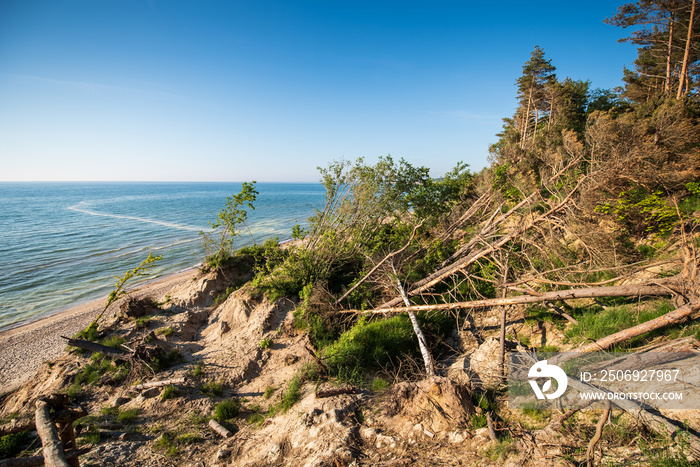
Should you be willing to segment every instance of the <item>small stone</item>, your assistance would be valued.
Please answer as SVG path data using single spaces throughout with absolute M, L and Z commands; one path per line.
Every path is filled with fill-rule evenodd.
M 360 435 L 362 439 L 369 442 L 373 441 L 376 437 L 377 436 L 377 432 L 374 428 L 366 427 L 362 427 L 359 431 Z
M 143 391 L 141 394 L 144 398 L 150 398 L 158 396 L 160 393 L 160 388 L 156 387 L 152 388 L 150 388 Z
M 110 408 L 115 408 L 125 404 L 131 400 L 131 398 L 127 397 L 120 396 L 116 398 L 110 403 Z
M 480 428 L 476 430 L 475 431 L 475 436 L 480 437 L 487 439 L 489 438 L 489 431 L 487 427 L 483 427 L 485 428 Z
M 219 449 L 216 454 L 215 457 L 215 461 L 220 461 L 225 459 L 229 457 L 231 453 L 232 452 L 228 449 Z
M 457 432 L 450 432 L 448 435 L 448 441 L 454 444 L 459 444 L 465 441 L 466 438 L 463 433 Z

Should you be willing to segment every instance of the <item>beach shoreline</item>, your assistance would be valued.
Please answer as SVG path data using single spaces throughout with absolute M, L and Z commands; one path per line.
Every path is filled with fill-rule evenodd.
M 65 351 L 66 343 L 61 336 L 71 337 L 86 327 L 104 307 L 107 298 L 106 294 L 104 297 L 80 304 L 24 324 L 0 331 L 0 394 L 12 391 L 26 383 L 36 372 L 44 362 L 55 360 Z M 179 272 L 150 280 L 129 291 L 134 297 L 162 297 L 174 287 L 188 280 L 196 274 L 199 267 L 195 266 Z

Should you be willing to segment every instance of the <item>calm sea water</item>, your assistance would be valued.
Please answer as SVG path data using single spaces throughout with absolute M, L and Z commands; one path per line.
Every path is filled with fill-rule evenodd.
M 11 327 L 105 295 L 114 288 L 115 278 L 139 265 L 150 251 L 163 256 L 149 279 L 179 271 L 204 261 L 204 246 L 199 231 L 212 231 L 207 222 L 215 220 L 227 197 L 240 191 L 240 183 L 0 183 L 0 329 Z M 250 211 L 248 224 L 257 242 L 276 235 L 282 241 L 291 238 L 291 228 L 298 223 L 304 225 L 315 209 L 323 207 L 324 189 L 320 184 L 302 183 L 257 183 L 259 193 L 254 211 Z M 246 233 L 237 240 L 236 247 L 253 243 Z

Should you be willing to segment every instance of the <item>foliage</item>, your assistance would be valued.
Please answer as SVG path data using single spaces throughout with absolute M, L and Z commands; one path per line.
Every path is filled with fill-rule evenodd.
M 223 387 L 222 383 L 215 381 L 210 381 L 202 384 L 200 391 L 205 395 L 209 397 L 218 397 L 222 395 L 223 391 Z
M 180 394 L 180 390 L 175 386 L 171 385 L 167 385 L 163 390 L 161 393 L 161 401 L 164 401 L 178 397 Z
M 341 335 L 339 339 L 324 350 L 324 355 L 327 359 L 326 364 L 332 374 L 343 376 L 351 375 L 357 369 L 364 371 L 375 369 L 380 370 L 387 365 L 396 364 L 399 359 L 406 355 L 412 355 L 417 358 L 418 347 L 411 323 L 407 316 L 399 315 L 384 319 L 370 321 L 363 317 L 349 330 Z
M 648 193 L 644 188 L 635 188 L 628 191 L 621 192 L 615 203 L 606 203 L 596 206 L 595 211 L 600 213 L 613 215 L 617 221 L 626 225 L 630 231 L 638 235 L 645 233 L 652 233 L 656 236 L 667 236 L 679 222 L 675 206 L 669 206 L 663 192 L 659 191 Z
M 271 348 L 272 344 L 272 340 L 268 337 L 266 337 L 262 339 L 259 344 L 260 349 L 267 349 Z
M 232 398 L 221 401 L 217 404 L 214 411 L 214 418 L 219 421 L 224 421 L 237 417 L 241 409 L 241 401 L 237 398 Z
M 256 181 L 251 182 L 243 182 L 241 190 L 238 194 L 227 197 L 225 206 L 218 214 L 216 221 L 210 223 L 211 229 L 218 229 L 218 239 L 214 239 L 211 235 L 200 232 L 203 236 L 205 240 L 205 246 L 209 253 L 207 261 L 212 265 L 216 265 L 226 261 L 230 257 L 234 250 L 233 246 L 235 238 L 240 234 L 241 225 L 247 228 L 245 223 L 248 212 L 244 207 L 254 211 L 254 205 L 258 192 L 255 187 Z
M 0 437 L 0 459 L 13 457 L 20 453 L 26 446 L 31 438 L 30 432 L 20 432 L 18 433 L 10 434 Z
M 113 303 L 122 297 L 128 295 L 128 293 L 125 287 L 128 281 L 135 277 L 142 277 L 150 274 L 150 270 L 154 267 L 156 262 L 162 259 L 161 255 L 154 256 L 150 251 L 148 257 L 137 267 L 131 270 L 128 270 L 122 278 L 116 277 L 117 281 L 115 285 L 115 289 L 108 295 L 107 301 L 103 309 L 97 317 L 92 322 L 84 332 L 87 336 L 97 330 L 97 323 L 112 303 Z M 95 331 L 91 330 L 92 327 Z

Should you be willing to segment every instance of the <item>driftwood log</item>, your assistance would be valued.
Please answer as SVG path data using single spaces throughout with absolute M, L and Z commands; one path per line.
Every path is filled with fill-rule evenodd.
M 179 377 L 181 378 L 176 378 L 168 380 L 157 381 L 140 384 L 132 386 L 132 389 L 139 390 L 160 387 L 170 385 L 179 384 L 183 384 L 187 381 L 185 377 Z
M 80 339 L 74 339 L 63 336 L 60 337 L 68 341 L 68 345 L 90 351 L 102 353 L 104 355 L 112 357 L 116 359 L 128 359 L 131 355 L 131 353 L 124 350 L 106 346 L 104 345 L 89 341 Z
M 34 456 L 30 457 L 6 459 L 0 460 L 0 467 L 34 467 L 46 465 L 45 461 L 43 456 Z M 88 453 L 93 448 L 89 447 L 85 447 L 77 450 L 70 450 L 65 453 L 65 459 L 69 462 L 74 459 L 78 459 L 78 456 Z
M 36 404 L 36 426 L 37 432 L 42 442 L 43 448 L 43 454 L 45 465 L 51 467 L 71 467 L 64 456 L 63 449 L 64 445 L 59 438 L 56 427 L 50 417 L 49 406 L 47 402 L 43 400 L 39 400 Z
M 211 419 L 208 424 L 210 428 L 211 428 L 221 436 L 224 438 L 228 438 L 232 436 L 232 432 L 227 429 L 222 425 L 216 421 L 217 420 Z

